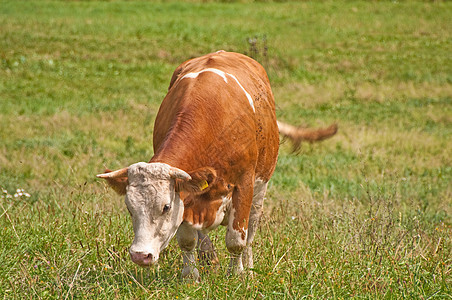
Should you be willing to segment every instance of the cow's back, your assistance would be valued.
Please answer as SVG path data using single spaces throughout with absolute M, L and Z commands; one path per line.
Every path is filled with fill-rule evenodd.
M 266 72 L 260 64 L 248 57 L 240 54 L 227 52 L 218 52 L 184 62 L 175 71 L 172 77 L 168 93 L 161 105 L 155 122 L 154 133 L 154 149 L 155 155 L 152 161 L 165 161 L 182 169 L 191 170 L 205 166 L 214 167 L 221 176 L 230 181 L 251 168 L 255 170 L 256 177 L 268 182 L 275 168 L 279 142 L 278 130 L 276 121 L 274 100 Z

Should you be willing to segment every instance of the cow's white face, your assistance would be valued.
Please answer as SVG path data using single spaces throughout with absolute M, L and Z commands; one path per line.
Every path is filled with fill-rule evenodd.
M 142 266 L 151 266 L 158 260 L 160 252 L 166 247 L 182 222 L 183 218 L 184 206 L 179 194 L 176 190 L 176 183 L 179 191 L 196 195 L 209 191 L 216 178 L 216 171 L 208 166 L 193 171 L 189 174 L 184 171 L 164 163 L 147 163 L 141 162 L 119 170 L 114 171 L 106 170 L 107 172 L 96 176 L 104 179 L 119 194 L 126 195 L 125 202 L 131 215 L 135 237 L 130 249 L 131 260 Z
M 158 260 L 160 252 L 167 246 L 169 242 L 176 232 L 182 221 L 184 209 L 183 203 L 175 189 L 175 179 L 184 176 L 191 177 L 181 170 L 177 170 L 184 173 L 176 175 L 173 168 L 166 164 L 160 163 L 137 163 L 128 167 L 128 183 L 126 193 L 125 202 L 131 215 L 135 237 L 130 248 L 130 254 L 132 261 L 142 266 L 147 266 L 152 265 Z

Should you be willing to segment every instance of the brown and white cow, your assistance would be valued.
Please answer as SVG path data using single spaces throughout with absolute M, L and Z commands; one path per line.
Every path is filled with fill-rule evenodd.
M 173 73 L 168 92 L 162 103 L 155 121 L 153 140 L 154 155 L 148 163 L 140 162 L 123 169 L 98 175 L 103 178 L 120 194 L 125 194 L 125 201 L 132 218 L 135 237 L 130 249 L 130 255 L 133 262 L 146 267 L 157 262 L 160 253 L 168 244 L 171 238 L 176 234 L 178 243 L 183 253 L 183 276 L 192 275 L 196 280 L 199 275 L 194 263 L 194 252 L 197 240 L 198 231 L 207 232 L 221 225 L 227 226 L 226 245 L 231 255 L 229 272 L 238 273 L 243 272 L 242 253 L 246 267 L 253 267 L 253 262 L 251 245 L 256 232 L 268 183 L 274 171 L 278 155 L 279 139 L 274 100 L 267 75 L 263 67 L 252 59 L 242 54 L 220 51 L 184 62 Z

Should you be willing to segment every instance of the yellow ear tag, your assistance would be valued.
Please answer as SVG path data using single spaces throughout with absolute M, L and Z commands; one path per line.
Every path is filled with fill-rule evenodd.
M 207 188 L 208 186 L 208 185 L 207 181 L 203 180 L 205 181 L 201 182 L 200 188 L 202 189 L 200 190 L 203 190 Z

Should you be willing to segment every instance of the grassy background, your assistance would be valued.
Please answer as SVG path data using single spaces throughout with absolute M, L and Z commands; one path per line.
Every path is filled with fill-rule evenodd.
M 451 299 L 452 267 L 452 187 L 452 83 L 450 2 L 368 2 L 198 3 L 1 1 L 0 6 L 0 186 L 5 190 L 0 197 L 0 295 L 6 298 L 217 298 L 440 298 Z M 159 268 L 143 269 L 136 267 L 128 257 L 127 250 L 133 238 L 131 223 L 123 201 L 93 176 L 107 167 L 116 168 L 151 159 L 153 121 L 175 67 L 183 60 L 219 49 L 253 54 L 267 69 L 276 99 L 278 119 L 298 125 L 323 126 L 336 121 L 340 127 L 339 135 L 320 144 L 304 144 L 298 156 L 290 153 L 290 145 L 283 141 L 277 167 L 269 188 L 264 217 L 255 242 L 255 276 L 225 277 L 228 255 L 224 243 L 224 227 L 211 234 L 221 259 L 221 268 L 216 272 L 204 271 L 201 285 L 180 280 L 180 253 L 174 240 L 162 256 Z M 249 39 L 256 39 L 257 54 L 251 48 Z M 32 196 L 15 194 L 19 187 Z

